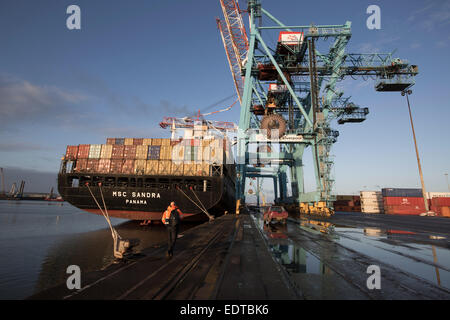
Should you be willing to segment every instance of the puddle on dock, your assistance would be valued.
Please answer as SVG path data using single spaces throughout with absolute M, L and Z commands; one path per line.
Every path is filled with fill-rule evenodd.
M 342 246 L 355 251 L 374 260 L 374 264 L 378 261 L 388 264 L 402 271 L 426 280 L 443 288 L 450 289 L 450 247 L 447 237 L 442 235 L 414 232 L 406 230 L 387 229 L 387 230 L 371 227 L 363 228 L 341 225 L 337 225 L 327 222 L 308 219 L 304 219 L 294 224 L 270 226 L 265 226 L 260 216 L 255 214 L 254 219 L 269 241 L 269 246 L 276 259 L 289 271 L 293 273 L 332 274 L 331 270 L 321 263 L 320 259 L 303 249 L 300 243 L 294 243 L 288 235 L 293 232 L 308 232 L 320 235 L 326 236 Z
M 267 245 L 273 256 L 286 271 L 289 275 L 292 282 L 299 290 L 304 299 L 341 299 L 345 296 L 349 299 L 366 299 L 367 297 L 353 289 L 351 285 L 347 282 L 339 275 L 334 272 L 328 265 L 323 263 L 321 258 L 304 249 L 299 242 L 294 241 L 289 238 L 289 233 L 296 231 L 296 226 L 288 224 L 284 225 L 279 223 L 273 224 L 268 226 L 264 224 L 260 215 L 251 215 L 257 227 L 261 230 L 267 241 Z M 316 230 L 315 232 L 321 232 Z
M 336 242 L 343 246 L 358 252 L 376 260 L 389 264 L 401 270 L 427 280 L 439 286 L 450 289 L 450 251 L 445 237 L 441 236 L 419 234 L 402 230 L 384 230 L 373 228 L 335 228 Z
M 439 286 L 450 289 L 450 251 L 448 247 L 447 237 L 440 235 L 432 235 L 425 233 L 412 232 L 407 230 L 386 229 L 374 228 L 361 228 L 355 227 L 334 225 L 330 223 L 308 219 L 304 219 L 299 222 L 299 227 L 304 230 L 308 229 L 325 234 L 329 234 L 336 242 L 345 247 L 376 260 L 389 264 L 401 270 L 427 280 Z
M 309 274 L 326 275 L 330 275 L 334 272 L 324 264 L 316 257 L 301 247 L 295 244 L 291 243 L 289 244 L 269 244 L 269 247 L 272 253 L 279 263 L 283 265 L 289 272 L 294 273 Z

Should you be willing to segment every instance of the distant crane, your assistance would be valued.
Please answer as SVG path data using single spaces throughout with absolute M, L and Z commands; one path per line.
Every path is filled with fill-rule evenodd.
M 237 126 L 234 122 L 219 121 L 215 121 L 207 120 L 203 117 L 210 115 L 230 110 L 237 102 L 236 100 L 233 104 L 226 108 L 219 110 L 203 114 L 201 114 L 199 109 L 197 117 L 185 117 L 181 118 L 175 117 L 164 117 L 160 123 L 160 127 L 164 129 L 170 128 L 172 134 L 171 139 L 174 140 L 178 137 L 175 136 L 177 129 L 191 129 L 195 131 L 199 131 L 204 132 L 208 130 L 212 130 L 222 134 L 226 134 L 232 132 L 237 132 Z
M 3 168 L 0 168 L 0 172 L 2 184 L 2 195 L 6 195 L 5 184 L 4 175 Z

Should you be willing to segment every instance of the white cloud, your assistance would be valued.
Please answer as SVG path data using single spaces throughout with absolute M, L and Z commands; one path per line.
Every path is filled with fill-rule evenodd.
M 83 95 L 53 86 L 43 86 L 35 84 L 25 80 L 19 79 L 6 75 L 0 75 L 0 123 L 2 127 L 6 125 L 13 125 L 27 120 L 36 121 L 42 121 L 48 118 L 69 116 L 75 111 L 71 108 L 75 104 L 85 101 L 87 98 Z

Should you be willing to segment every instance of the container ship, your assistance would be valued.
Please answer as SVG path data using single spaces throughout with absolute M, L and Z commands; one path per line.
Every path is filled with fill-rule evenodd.
M 230 143 L 227 139 L 210 136 L 196 137 L 192 136 L 178 139 L 122 138 L 108 138 L 105 144 L 78 145 L 68 146 L 58 175 L 58 191 L 64 200 L 81 209 L 96 214 L 102 214 L 93 197 L 101 204 L 103 195 L 108 212 L 111 217 L 138 220 L 160 220 L 163 212 L 173 200 L 183 213 L 183 219 L 190 221 L 207 220 L 209 215 L 218 215 L 234 210 L 236 174 Z

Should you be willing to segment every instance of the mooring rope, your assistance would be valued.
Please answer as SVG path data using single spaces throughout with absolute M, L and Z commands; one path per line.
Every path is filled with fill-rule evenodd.
M 190 187 L 190 189 L 198 201 L 205 211 L 207 211 L 207 210 L 201 201 L 196 194 L 192 187 Z
M 106 213 L 103 211 L 100 205 L 94 195 L 89 186 L 89 183 L 86 183 L 86 187 L 87 187 L 91 195 L 98 207 L 100 211 L 105 218 L 110 228 L 112 235 L 113 239 L 117 236 L 120 240 L 121 238 L 117 231 L 113 228 L 109 218 L 109 214 L 108 214 L 102 191 L 101 190 L 101 186 L 99 186 L 99 187 L 103 202 Z
M 189 200 L 193 203 L 203 212 L 207 215 L 210 220 L 211 220 L 215 219 L 205 210 L 201 207 L 185 193 L 180 189 L 182 188 L 177 187 L 177 191 L 178 190 Z

